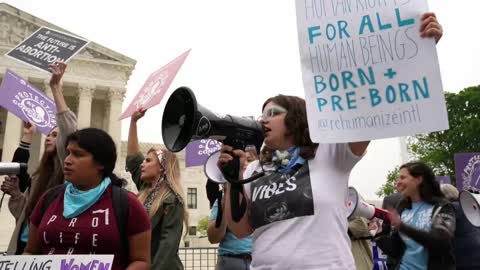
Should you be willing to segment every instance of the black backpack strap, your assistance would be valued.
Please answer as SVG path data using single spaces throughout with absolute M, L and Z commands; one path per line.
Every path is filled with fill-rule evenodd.
M 129 213 L 128 208 L 128 191 L 118 186 L 112 184 L 112 201 L 115 217 L 119 232 L 120 236 L 121 248 L 121 252 L 120 261 L 123 266 L 127 266 L 128 259 L 129 255 L 129 245 L 127 231 L 128 217 Z
M 43 216 L 48 207 L 59 194 L 65 190 L 66 186 L 66 184 L 64 184 L 55 186 L 54 187 L 47 191 L 48 192 L 42 204 L 41 209 L 42 216 Z

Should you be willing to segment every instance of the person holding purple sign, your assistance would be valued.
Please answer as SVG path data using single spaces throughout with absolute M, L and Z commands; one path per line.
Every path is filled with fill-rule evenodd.
M 459 193 L 456 187 L 450 184 L 441 184 L 441 189 L 448 200 L 450 200 L 455 209 L 456 217 L 455 244 L 455 250 L 456 270 L 475 270 L 480 269 L 480 256 L 478 256 L 478 252 L 480 249 L 480 228 L 474 227 L 467 219 L 459 203 Z
M 66 155 L 65 144 L 67 136 L 76 130 L 77 126 L 77 119 L 75 115 L 67 106 L 62 91 L 62 78 L 65 72 L 67 65 L 61 62 L 57 62 L 49 66 L 52 73 L 49 84 L 55 101 L 57 112 L 56 117 L 58 126 L 53 128 L 49 133 L 45 141 L 45 150 L 43 154 L 39 165 L 31 177 L 31 186 L 27 188 L 24 193 L 14 192 L 9 201 L 9 208 L 16 220 L 16 226 L 13 233 L 7 251 L 7 255 L 22 254 L 28 240 L 29 234 L 29 222 L 30 216 L 41 195 L 48 189 L 64 183 L 63 164 Z
M 146 157 L 141 153 L 137 133 L 137 121 L 145 115 L 146 110 L 141 109 L 133 113 L 130 124 L 127 147 L 126 170 L 131 173 L 133 180 L 139 191 L 138 198 L 147 211 L 151 221 L 152 230 L 151 245 L 151 257 L 152 269 L 167 270 L 179 270 L 183 269 L 183 265 L 178 254 L 178 249 L 180 241 L 182 237 L 183 222 L 188 229 L 188 211 L 185 204 L 185 198 L 180 176 L 180 169 L 178 159 L 174 153 L 163 148 L 159 149 L 152 148 L 147 153 Z
M 394 230 L 393 234 L 386 235 L 382 234 L 374 239 L 384 253 L 398 260 L 397 264 L 395 269 L 405 270 L 416 269 L 441 270 L 455 270 L 454 242 L 456 223 L 454 207 L 449 202 L 441 191 L 439 183 L 435 179 L 433 171 L 426 165 L 420 162 L 409 162 L 401 166 L 397 183 L 397 189 L 403 197 L 398 206 L 397 210 L 389 210 L 388 218 Z M 384 227 L 378 226 L 380 234 Z

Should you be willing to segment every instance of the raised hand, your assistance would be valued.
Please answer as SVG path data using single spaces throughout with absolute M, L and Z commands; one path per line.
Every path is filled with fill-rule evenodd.
M 30 136 L 36 133 L 36 126 L 29 122 L 24 122 L 23 129 L 23 134 L 26 135 L 30 135 Z
M 436 43 L 440 40 L 443 35 L 443 31 L 442 27 L 438 21 L 435 14 L 432 12 L 428 12 L 423 14 L 421 18 L 421 22 L 420 31 L 421 37 L 434 38 Z
M 56 62 L 54 63 L 49 65 L 49 69 L 52 73 L 49 83 L 52 90 L 56 90 L 61 89 L 62 79 L 63 76 L 67 66 L 65 63 L 61 62 Z
M 147 110 L 143 109 L 140 109 L 136 111 L 132 114 L 131 119 L 132 122 L 136 122 L 144 116 Z

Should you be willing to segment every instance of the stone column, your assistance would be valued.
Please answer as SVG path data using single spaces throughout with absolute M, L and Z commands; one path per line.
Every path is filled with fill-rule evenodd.
M 105 98 L 104 114 L 103 123 L 102 123 L 104 131 L 105 130 L 109 130 L 110 112 L 110 100 L 108 100 L 108 96 L 106 100 Z
M 78 93 L 79 93 L 78 98 L 78 103 L 79 101 L 78 108 L 78 129 L 86 128 L 91 126 L 91 121 L 92 99 L 95 89 L 95 87 L 91 85 L 84 84 L 80 84 L 79 86 Z
M 116 144 L 117 148 L 117 157 L 121 154 L 121 121 L 117 119 L 121 116 L 122 105 L 125 93 L 125 90 L 121 89 L 111 89 L 108 93 L 107 97 L 110 102 L 110 109 L 108 117 L 109 121 L 108 126 L 108 132 L 112 137 Z M 118 158 L 117 161 L 118 163 Z
M 6 120 L 4 138 L 3 143 L 2 162 L 11 162 L 14 153 L 19 144 L 21 139 L 22 129 L 22 120 L 13 114 L 9 112 L 7 114 Z

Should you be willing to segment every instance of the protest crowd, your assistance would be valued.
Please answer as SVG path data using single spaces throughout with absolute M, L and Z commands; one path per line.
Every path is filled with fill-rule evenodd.
M 305 98 L 280 94 L 264 100 L 258 122 L 263 134 L 260 148 L 251 145 L 241 148 L 232 141 L 224 141 L 214 165 L 224 173 L 225 183 L 206 178 L 206 188 L 211 211 L 207 232 L 209 243 L 218 244 L 217 270 L 313 269 L 364 270 L 400 269 L 405 270 L 427 269 L 431 270 L 480 269 L 480 230 L 469 222 L 459 203 L 459 191 L 452 185 L 438 183 L 431 168 L 420 161 L 412 161 L 401 165 L 395 194 L 384 198 L 383 214 L 371 218 L 354 213 L 348 217 L 346 207 L 350 172 L 367 153 L 369 140 L 346 143 L 316 143 L 310 136 Z M 56 61 L 48 66 L 51 73 L 49 83 L 56 109 L 56 125 L 48 132 L 40 164 L 35 168 L 6 176 L 1 186 L 2 192 L 9 195 L 8 208 L 16 223 L 5 255 L 90 255 L 109 254 L 114 256 L 109 269 L 150 269 L 171 270 L 184 269 L 179 253 L 179 246 L 189 225 L 189 216 L 182 184 L 182 174 L 177 156 L 171 147 L 153 148 L 142 154 L 139 146 L 137 123 L 148 113 L 146 108 L 140 108 L 131 113 L 127 147 L 126 167 L 138 191 L 137 195 L 125 189 L 126 181 L 114 173 L 118 150 L 112 138 L 106 131 L 91 127 L 77 129 L 77 118 L 67 105 L 63 93 L 62 78 L 68 71 L 67 63 Z M 34 123 L 24 122 L 22 138 L 11 162 L 28 164 L 33 134 L 38 131 Z M 433 13 L 425 13 L 421 18 L 420 36 L 440 41 L 444 31 Z M 76 269 L 72 265 L 61 269 Z

